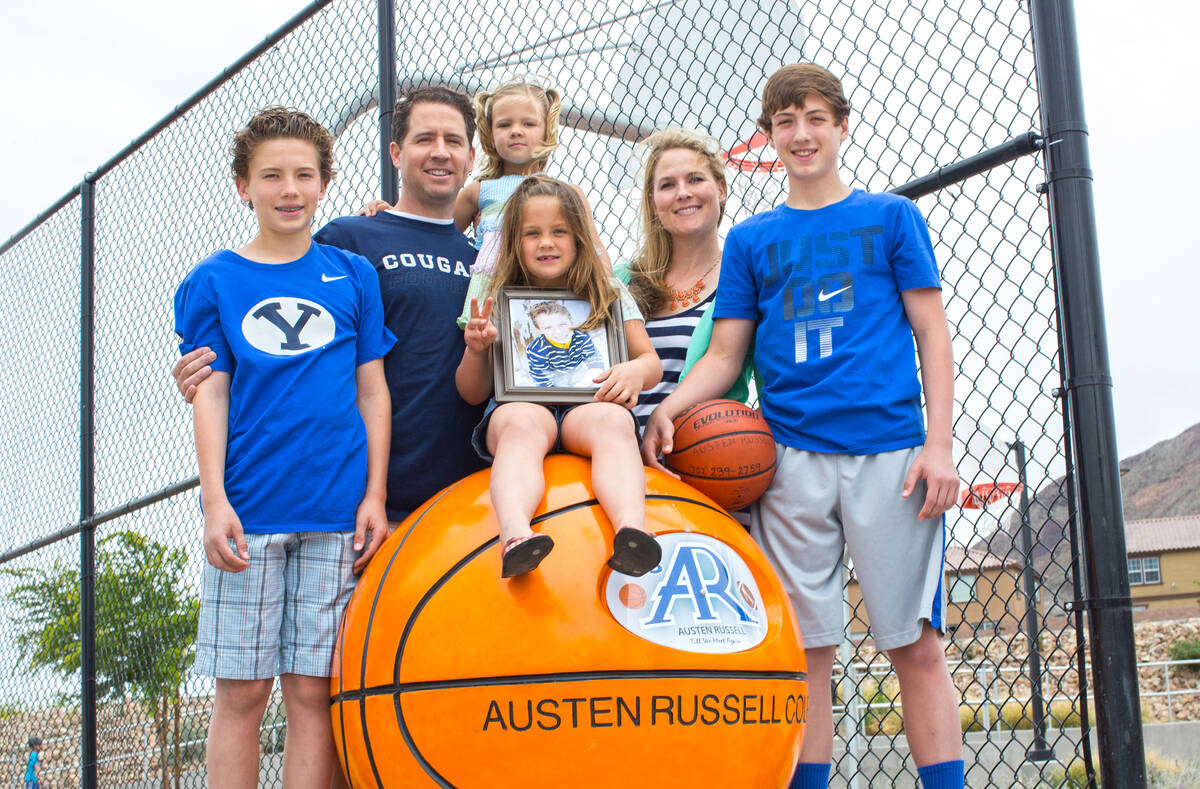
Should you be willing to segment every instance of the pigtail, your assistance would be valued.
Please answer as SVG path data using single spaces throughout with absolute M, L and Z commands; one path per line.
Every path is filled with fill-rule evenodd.
M 542 101 L 545 115 L 545 136 L 544 143 L 533 151 L 533 157 L 539 171 L 545 170 L 553 153 L 558 148 L 558 135 L 561 118 L 562 104 L 562 97 L 560 92 L 553 88 L 543 88 L 529 83 L 531 97 L 536 101 Z
M 479 147 L 482 153 L 479 180 L 496 179 L 502 175 L 503 167 L 503 162 L 496 149 L 492 131 L 492 108 L 496 93 L 485 90 L 481 90 L 474 95 L 474 105 L 477 122 L 477 133 L 479 140 Z

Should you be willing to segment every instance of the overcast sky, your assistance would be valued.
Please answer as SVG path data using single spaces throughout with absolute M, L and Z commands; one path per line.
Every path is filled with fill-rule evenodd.
M 1196 351 L 1198 273 L 1186 263 L 1197 259 L 1178 236 L 1195 217 L 1200 176 L 1200 151 L 1193 143 L 1200 116 L 1195 100 L 1192 23 L 1200 13 L 1171 0 L 1145 0 L 1135 7 L 1112 0 L 1085 0 L 1076 4 L 1092 161 L 1110 353 L 1115 389 L 1117 439 L 1123 458 L 1200 422 L 1200 353 Z M 298 0 L 215 0 L 186 4 L 148 0 L 90 3 L 72 0 L 51 4 L 6 0 L 0 7 L 0 101 L 0 149 L 7 154 L 0 196 L 0 241 L 8 238 L 97 167 L 307 4 Z

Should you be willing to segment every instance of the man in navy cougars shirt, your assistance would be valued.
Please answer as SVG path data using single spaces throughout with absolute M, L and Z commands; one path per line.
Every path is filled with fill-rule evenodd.
M 418 89 L 397 103 L 393 116 L 390 154 L 401 178 L 401 194 L 395 208 L 372 217 L 350 216 L 333 220 L 317 232 L 314 240 L 359 254 L 371 261 L 378 273 L 386 325 L 399 340 L 383 361 L 392 404 L 392 432 L 387 491 L 388 520 L 398 523 L 441 488 L 482 467 L 470 445 L 470 433 L 481 416 L 481 407 L 467 405 L 456 392 L 453 375 L 463 352 L 462 333 L 454 322 L 463 305 L 476 250 L 453 224 L 453 205 L 473 165 L 474 112 L 469 97 L 443 87 Z M 179 388 L 190 403 L 197 383 L 207 377 L 214 356 L 208 348 L 199 348 L 180 359 L 173 372 Z M 356 571 L 365 566 L 369 554 L 356 561 Z

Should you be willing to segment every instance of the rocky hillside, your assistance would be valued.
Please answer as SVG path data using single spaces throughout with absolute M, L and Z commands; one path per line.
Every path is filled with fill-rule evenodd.
M 1176 437 L 1159 443 L 1139 454 L 1122 461 L 1121 468 L 1129 470 L 1122 478 L 1123 509 L 1126 520 L 1138 520 L 1200 513 L 1200 424 L 1196 424 Z

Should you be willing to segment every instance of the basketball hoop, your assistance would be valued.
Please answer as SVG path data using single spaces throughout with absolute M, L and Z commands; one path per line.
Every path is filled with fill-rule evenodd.
M 996 482 L 976 484 L 964 490 L 960 496 L 960 506 L 965 509 L 985 509 L 988 504 L 993 504 L 1021 491 L 1023 487 L 1020 482 Z
M 747 173 L 774 173 L 783 172 L 784 168 L 777 156 L 766 135 L 760 131 L 756 131 L 748 140 L 732 147 L 727 153 L 723 153 L 722 157 L 730 169 L 735 169 Z
M 761 131 L 755 131 L 748 139 L 735 145 L 721 155 L 731 173 L 729 180 L 730 194 L 739 202 L 735 209 L 741 217 L 769 209 L 779 202 L 783 194 L 783 182 L 777 177 L 784 169 L 766 135 Z

